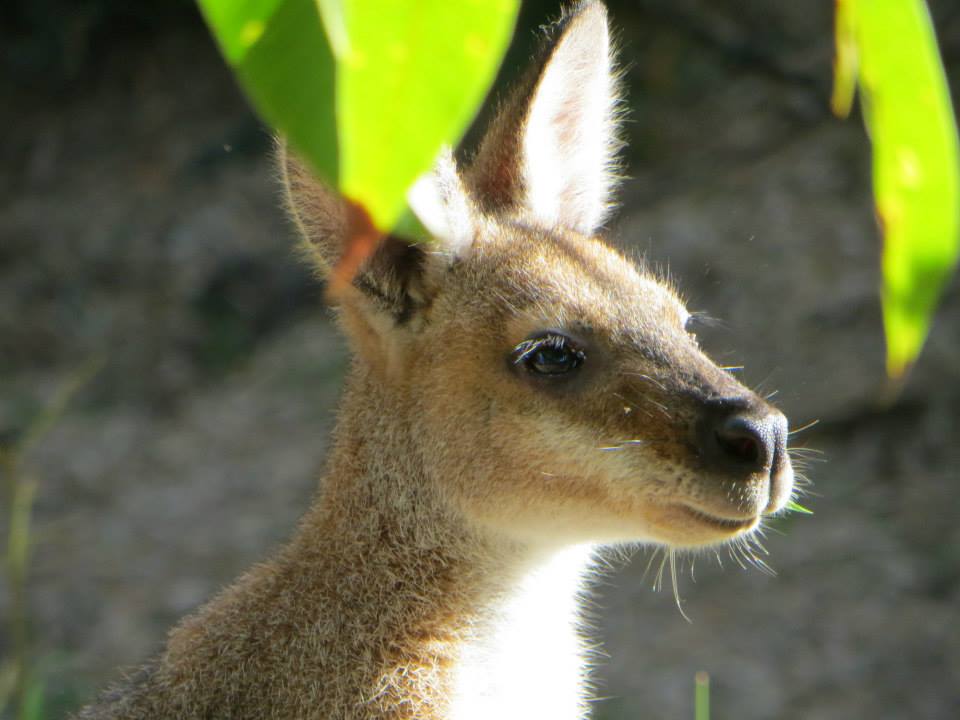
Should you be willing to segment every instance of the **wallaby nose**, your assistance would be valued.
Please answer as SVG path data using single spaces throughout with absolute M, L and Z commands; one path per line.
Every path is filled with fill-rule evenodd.
M 735 473 L 774 472 L 783 461 L 786 451 L 787 420 L 782 413 L 766 405 L 751 399 L 720 400 L 709 408 L 700 426 L 699 441 L 701 456 L 707 464 L 718 470 Z

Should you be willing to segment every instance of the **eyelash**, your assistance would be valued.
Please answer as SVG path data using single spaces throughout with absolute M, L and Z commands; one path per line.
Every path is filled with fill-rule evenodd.
M 555 334 L 546 334 L 541 337 L 525 340 L 518 345 L 515 349 L 516 356 L 513 364 L 520 364 L 529 358 L 533 353 L 542 348 L 547 347 L 558 349 L 566 348 L 573 352 L 582 360 L 585 356 L 582 351 L 572 346 L 568 339 L 563 336 Z

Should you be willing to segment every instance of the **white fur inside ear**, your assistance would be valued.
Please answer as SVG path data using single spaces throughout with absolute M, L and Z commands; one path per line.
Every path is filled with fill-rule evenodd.
M 420 221 L 433 237 L 441 242 L 444 250 L 456 255 L 463 254 L 473 242 L 475 231 L 473 216 L 467 194 L 461 181 L 449 148 L 441 153 L 432 171 L 420 177 L 409 191 L 407 197 L 409 206 Z
M 613 167 L 617 146 L 615 121 L 617 97 L 611 67 L 611 53 L 605 9 L 599 2 L 583 8 L 566 29 L 545 68 L 531 103 L 523 137 L 523 168 L 528 207 L 540 221 L 548 225 L 565 226 L 586 234 L 594 233 L 603 222 L 608 211 L 615 178 Z

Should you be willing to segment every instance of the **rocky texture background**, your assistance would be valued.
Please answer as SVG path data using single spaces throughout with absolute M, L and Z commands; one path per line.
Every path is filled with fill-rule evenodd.
M 39 481 L 29 593 L 34 641 L 52 718 L 77 706 L 120 667 L 154 653 L 170 625 L 283 540 L 311 497 L 324 453 L 346 355 L 322 305 L 322 291 L 292 254 L 293 234 L 281 215 L 266 135 L 246 108 L 188 2 L 68 4 L 65 0 L 6 4 L 0 14 L 5 82 L 0 93 L 0 441 L 14 443 L 41 406 L 91 357 L 104 366 L 24 464 Z M 599 719 L 692 717 L 694 671 L 712 672 L 716 716 L 745 718 L 954 718 L 960 708 L 960 633 L 956 620 L 960 597 L 960 289 L 954 280 L 937 319 L 931 342 L 899 401 L 885 407 L 880 319 L 876 295 L 879 247 L 869 198 L 869 150 L 859 121 L 839 123 L 828 116 L 832 3 L 714 0 L 635 0 L 610 4 L 621 38 L 630 95 L 630 172 L 612 238 L 668 268 L 694 308 L 723 320 L 701 333 L 714 355 L 776 395 L 796 428 L 820 420 L 795 441 L 822 450 L 827 462 L 813 466 L 815 516 L 780 520 L 767 540 L 777 578 L 705 556 L 679 580 L 687 624 L 667 591 L 652 593 L 643 553 L 597 583 L 598 626 L 610 658 L 599 665 Z M 945 0 L 932 6 L 955 92 L 960 75 L 960 9 Z M 547 2 L 525 5 L 523 23 L 531 28 L 556 10 Z M 530 43 L 525 29 L 507 66 L 521 64 Z

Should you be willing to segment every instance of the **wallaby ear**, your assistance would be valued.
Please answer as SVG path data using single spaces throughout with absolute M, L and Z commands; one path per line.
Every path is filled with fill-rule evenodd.
M 354 316 L 366 316 L 377 327 L 383 327 L 383 320 L 403 325 L 421 308 L 429 303 L 431 294 L 425 283 L 428 256 L 421 247 L 394 236 L 386 236 L 379 244 L 370 257 L 366 258 L 353 279 L 351 292 L 338 299 L 351 307 Z M 287 209 L 301 236 L 306 254 L 323 279 L 328 279 L 343 253 L 347 229 L 347 215 L 344 202 L 338 194 L 322 182 L 280 142 L 278 158 L 283 181 Z
M 502 105 L 464 176 L 481 207 L 488 212 L 514 212 L 531 215 L 540 225 L 568 227 L 588 235 L 596 231 L 606 218 L 616 177 L 615 156 L 620 144 L 617 138 L 617 94 L 606 10 L 602 3 L 595 0 L 579 3 L 547 30 L 545 41 L 529 74 Z
M 341 197 L 333 190 L 318 179 L 308 167 L 289 150 L 285 141 L 278 138 L 276 152 L 277 166 L 280 172 L 286 208 L 289 216 L 295 225 L 311 262 L 318 270 L 321 276 L 326 279 L 341 257 L 346 229 L 346 209 Z

